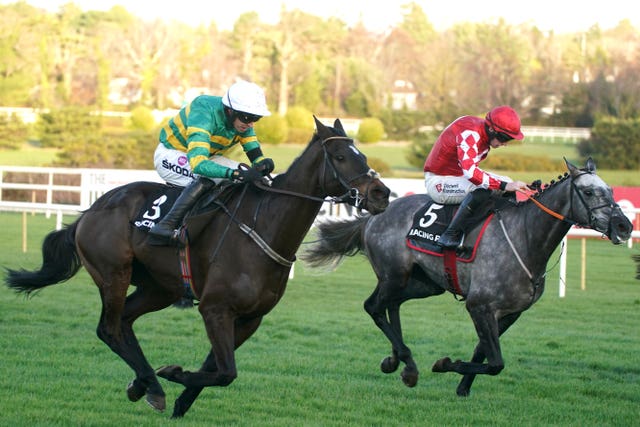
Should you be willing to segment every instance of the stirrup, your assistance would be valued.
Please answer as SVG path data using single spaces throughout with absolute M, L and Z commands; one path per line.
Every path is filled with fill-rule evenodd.
M 154 233 L 153 228 L 148 231 L 148 238 L 149 244 L 157 246 L 174 245 L 184 245 L 184 242 L 180 238 L 180 229 L 176 229 L 172 230 L 170 234 L 164 233 Z
M 444 249 L 455 249 L 461 246 L 464 240 L 464 236 L 463 232 L 458 234 L 460 235 L 454 236 L 456 238 L 445 239 L 447 240 L 446 245 L 443 241 L 444 233 L 441 237 L 436 243 L 436 244 Z

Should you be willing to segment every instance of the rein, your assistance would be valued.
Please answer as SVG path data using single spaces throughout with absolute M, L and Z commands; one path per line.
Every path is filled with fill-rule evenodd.
M 358 190 L 350 186 L 350 183 L 363 176 L 369 176 L 376 179 L 379 175 L 371 169 L 350 179 L 344 179 L 340 174 L 331 160 L 325 145 L 327 141 L 339 139 L 343 140 L 352 141 L 351 139 L 346 137 L 335 136 L 326 138 L 321 142 L 324 154 L 324 159 L 321 176 L 321 186 L 324 193 L 324 183 L 327 169 L 327 165 L 332 169 L 333 175 L 347 191 L 342 196 L 327 198 L 323 198 L 287 190 L 273 188 L 269 185 L 267 185 L 261 180 L 251 183 L 263 191 L 287 195 L 306 199 L 319 202 L 342 203 L 346 203 L 353 199 L 353 206 L 360 210 L 362 203 L 366 200 L 366 196 L 361 196 Z M 216 204 L 230 217 L 230 221 L 227 226 L 216 248 L 210 257 L 210 261 L 215 258 L 229 229 L 230 224 L 233 222 L 259 246 L 272 260 L 285 267 L 291 267 L 295 260 L 289 260 L 283 257 L 270 247 L 258 233 L 251 227 L 236 219 L 236 214 L 242 200 L 248 187 L 245 186 L 236 206 L 233 213 L 222 203 L 216 201 Z M 254 216 L 254 221 L 260 207 L 259 204 Z
M 326 142 L 333 140 L 342 140 L 353 141 L 349 138 L 340 136 L 333 136 L 324 139 L 321 143 L 324 155 L 324 161 L 322 166 L 321 181 L 321 186 L 324 193 L 324 183 L 328 165 L 333 175 L 347 191 L 340 196 L 325 198 L 318 197 L 302 193 L 286 190 L 273 188 L 262 181 L 256 181 L 252 184 L 264 191 L 302 198 L 319 202 L 328 202 L 332 204 L 343 203 L 348 203 L 353 200 L 352 204 L 355 208 L 360 209 L 364 201 L 366 201 L 366 195 L 362 196 L 356 188 L 351 187 L 350 183 L 364 176 L 369 176 L 372 178 L 378 178 L 379 174 L 375 170 L 371 169 L 352 178 L 348 179 L 343 178 L 331 160 L 326 148 Z
M 565 216 L 554 211 L 544 205 L 532 196 L 527 192 L 521 190 L 517 190 L 523 194 L 530 200 L 539 208 L 546 213 L 562 221 L 573 223 L 576 223 L 570 220 L 567 220 Z

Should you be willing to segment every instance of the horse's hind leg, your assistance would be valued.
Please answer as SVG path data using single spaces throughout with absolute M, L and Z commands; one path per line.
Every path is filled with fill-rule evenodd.
M 461 380 L 457 388 L 456 393 L 459 396 L 468 396 L 470 393 L 470 389 L 477 374 L 465 374 Z M 512 314 L 505 316 L 499 320 L 498 324 L 500 336 L 520 317 L 521 313 L 512 313 Z M 473 363 L 480 363 L 484 362 L 486 356 L 479 342 L 475 349 L 471 361 Z
M 411 350 L 403 343 L 401 335 L 397 331 L 401 326 L 397 322 L 395 328 L 392 326 L 387 315 L 387 307 L 386 302 L 381 295 L 381 284 L 379 283 L 377 287 L 364 304 L 365 311 L 369 314 L 374 322 L 392 344 L 392 355 L 384 359 L 381 363 L 381 370 L 385 373 L 391 373 L 396 371 L 399 365 L 399 361 L 406 358 L 411 355 Z M 395 309 L 395 317 L 399 320 L 399 308 Z
M 384 273 L 385 280 L 379 279 L 378 285 L 370 297 L 366 300 L 364 305 L 365 309 L 392 344 L 392 355 L 384 359 L 381 364 L 381 370 L 385 373 L 395 372 L 401 360 L 405 365 L 401 377 L 404 384 L 410 387 L 417 385 L 419 373 L 410 349 L 404 343 L 399 312 L 401 304 L 407 300 L 424 298 L 445 293 L 442 288 L 433 283 L 430 279 L 418 265 L 411 265 L 406 269 L 398 270 L 393 274 L 388 272 Z M 375 272 L 380 277 L 383 273 Z
M 123 358 L 136 373 L 136 377 L 127 387 L 128 398 L 132 401 L 137 401 L 146 394 L 146 400 L 154 409 L 163 410 L 166 405 L 164 392 L 153 369 L 146 359 L 133 330 L 133 323 L 141 316 L 147 313 L 165 308 L 180 297 L 180 292 L 163 292 L 160 287 L 138 280 L 139 285 L 137 289 L 127 297 L 122 316 L 122 331 L 126 341 L 131 348 L 124 353 L 134 355 L 131 363 L 121 353 L 117 353 Z
M 163 300 L 158 297 L 154 300 L 149 293 L 142 292 L 142 286 L 125 298 L 131 275 L 129 267 L 111 275 L 108 281 L 105 274 L 98 273 L 93 267 L 89 265 L 88 270 L 98 285 L 102 300 L 103 307 L 97 330 L 98 337 L 136 373 L 136 379 L 130 383 L 127 389 L 128 398 L 132 401 L 137 401 L 146 394 L 146 401 L 155 409 L 161 411 L 166 408 L 165 394 L 152 368 L 145 357 L 132 327 L 133 322 L 142 314 L 164 308 L 171 303 L 173 297 L 166 295 Z

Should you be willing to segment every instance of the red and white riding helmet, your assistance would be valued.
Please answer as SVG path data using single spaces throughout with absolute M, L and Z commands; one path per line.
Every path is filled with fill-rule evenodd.
M 494 108 L 486 115 L 485 119 L 489 125 L 497 132 L 505 133 L 506 134 L 517 140 L 521 140 L 525 137 L 521 131 L 521 122 L 519 117 L 515 110 L 508 106 L 500 106 Z

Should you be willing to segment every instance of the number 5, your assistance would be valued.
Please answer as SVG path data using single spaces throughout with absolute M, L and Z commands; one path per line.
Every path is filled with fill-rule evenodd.
M 427 210 L 424 214 L 422 219 L 420 219 L 419 223 L 422 228 L 426 228 L 432 225 L 437 219 L 438 215 L 435 211 L 443 208 L 445 206 L 439 204 L 433 203 Z

